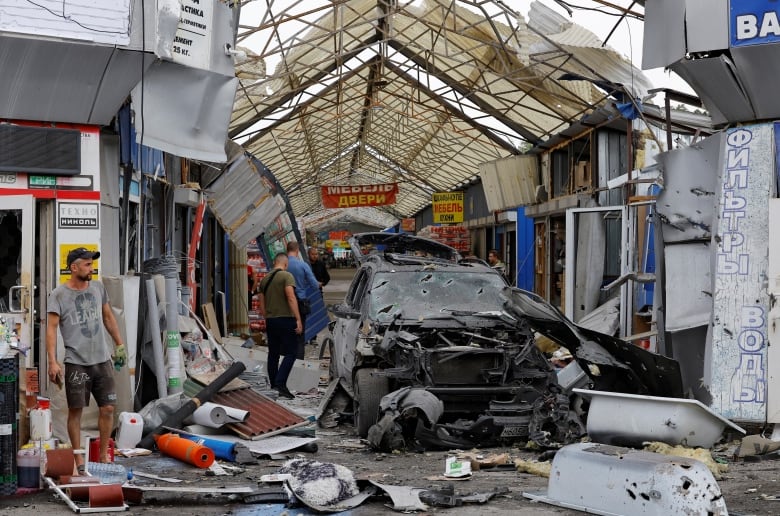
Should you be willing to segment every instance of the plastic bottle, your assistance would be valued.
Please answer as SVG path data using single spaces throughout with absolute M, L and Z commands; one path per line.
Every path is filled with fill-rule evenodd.
M 124 484 L 128 478 L 128 473 L 125 467 L 119 464 L 113 463 L 108 463 L 88 462 L 87 467 L 87 472 L 91 475 L 99 478 L 103 484 Z

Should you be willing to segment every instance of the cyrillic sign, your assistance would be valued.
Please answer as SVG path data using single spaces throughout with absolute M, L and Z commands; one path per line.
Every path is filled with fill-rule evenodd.
M 763 0 L 730 0 L 730 38 L 732 47 L 746 46 L 780 42 L 780 6 L 777 1 Z
M 394 204 L 396 201 L 396 196 L 398 192 L 398 187 L 397 183 L 387 183 L 389 184 L 366 185 L 326 186 L 321 186 L 322 203 L 325 208 L 343 208 L 377 206 Z
M 458 223 L 463 222 L 464 200 L 464 192 L 440 192 L 432 194 L 433 223 Z

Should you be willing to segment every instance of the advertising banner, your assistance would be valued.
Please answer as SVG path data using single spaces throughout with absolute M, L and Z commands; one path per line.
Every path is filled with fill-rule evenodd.
M 730 32 L 731 47 L 736 47 L 780 42 L 780 7 L 776 0 L 731 0 L 729 4 Z
M 398 190 L 398 183 L 386 183 L 388 184 L 366 185 L 321 186 L 321 191 L 323 207 L 328 208 L 345 208 L 390 205 L 395 203 Z
M 442 223 L 462 223 L 464 219 L 464 192 L 440 192 L 432 194 L 433 223 L 437 224 Z
M 767 245 L 769 238 L 768 202 L 773 195 L 774 153 L 773 125 L 765 124 L 728 129 L 726 138 L 717 202 L 718 216 L 711 243 L 715 253 L 714 266 L 713 317 L 710 328 L 711 347 L 705 355 L 705 381 L 709 379 L 713 409 L 724 417 L 740 421 L 764 422 L 766 415 L 767 379 L 768 313 L 770 302 L 766 287 L 768 270 Z

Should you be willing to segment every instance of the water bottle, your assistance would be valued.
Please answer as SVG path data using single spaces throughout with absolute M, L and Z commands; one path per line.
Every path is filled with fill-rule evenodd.
M 89 474 L 100 479 L 101 483 L 106 484 L 123 484 L 128 478 L 128 473 L 125 467 L 119 464 L 113 463 L 106 463 L 88 462 L 87 466 L 87 470 Z

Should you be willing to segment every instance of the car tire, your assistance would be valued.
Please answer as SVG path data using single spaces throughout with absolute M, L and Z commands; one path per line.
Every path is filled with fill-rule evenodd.
M 354 409 L 354 425 L 357 432 L 360 437 L 366 437 L 368 433 L 369 428 L 377 422 L 379 413 L 379 407 L 381 399 L 389 392 L 389 381 L 387 377 L 375 375 L 378 369 L 374 368 L 364 368 L 356 371 L 353 387 L 355 396 L 353 401 Z

